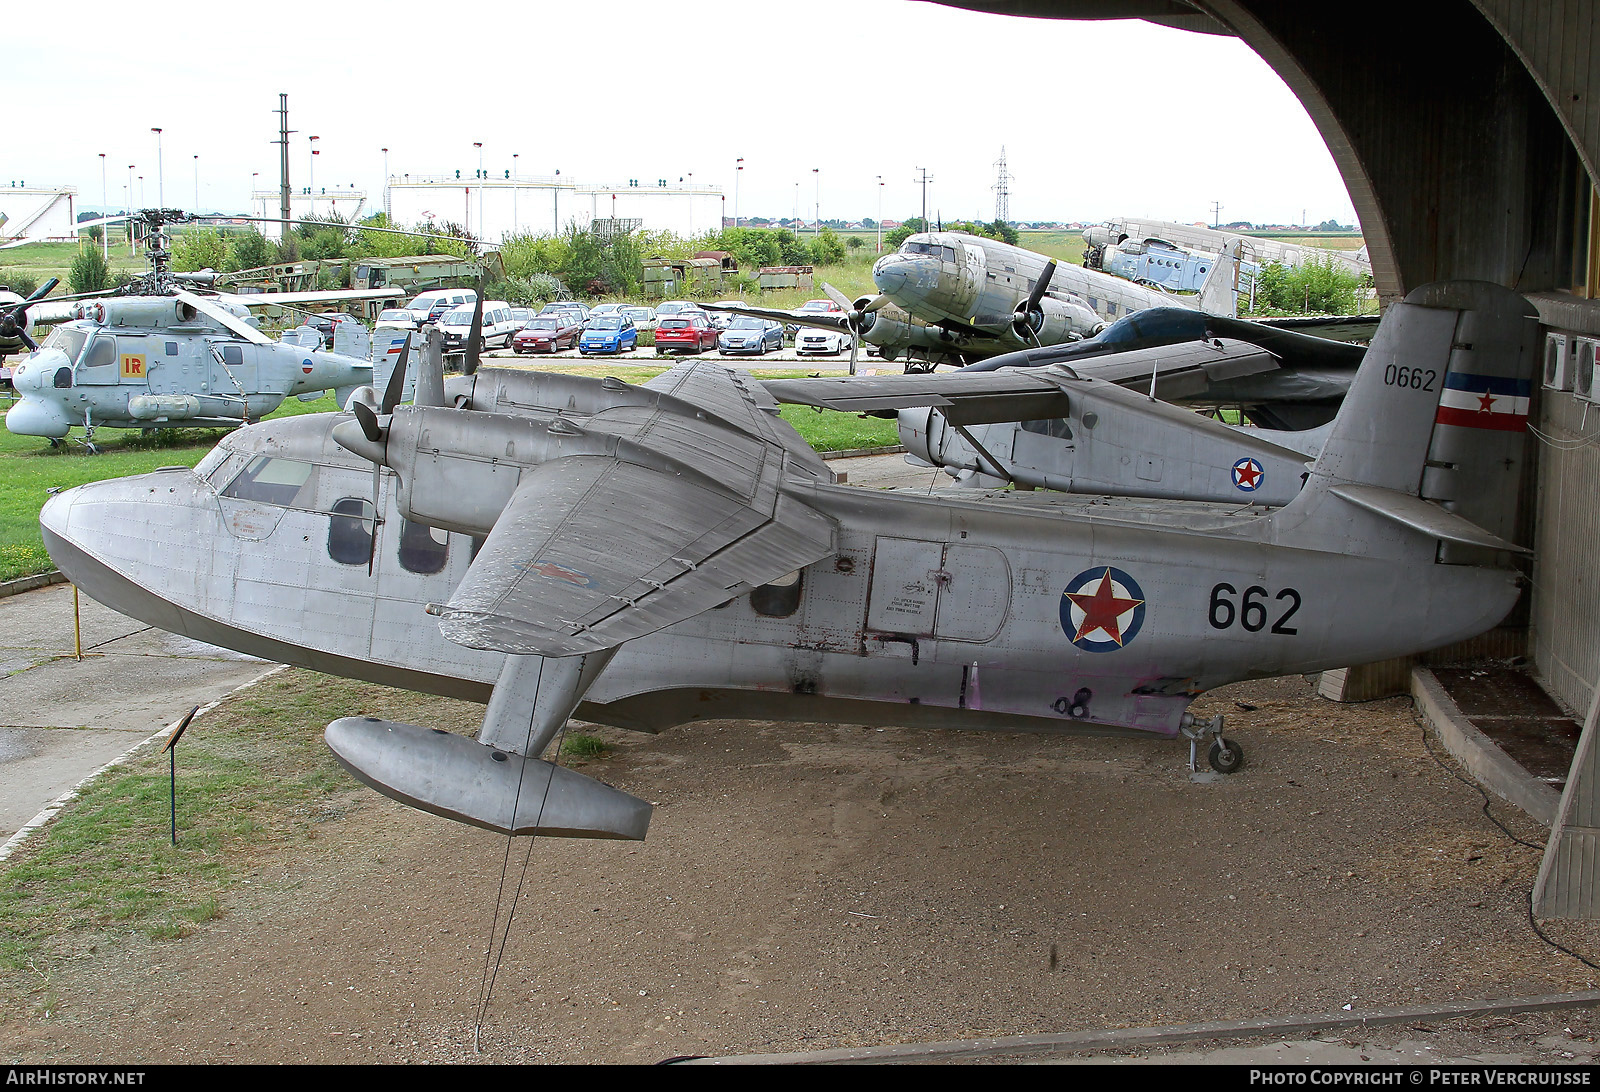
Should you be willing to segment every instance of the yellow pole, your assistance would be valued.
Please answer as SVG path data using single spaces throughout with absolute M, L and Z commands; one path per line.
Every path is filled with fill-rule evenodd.
M 73 588 L 74 611 L 75 649 L 75 659 L 80 662 L 82 658 L 81 631 L 81 619 L 79 603 L 79 592 L 77 587 L 74 583 Z

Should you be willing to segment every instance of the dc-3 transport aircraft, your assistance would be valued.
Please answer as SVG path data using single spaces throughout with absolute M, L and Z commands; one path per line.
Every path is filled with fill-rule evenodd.
M 680 366 L 641 386 L 551 374 L 476 369 L 445 384 L 434 359 L 418 375 L 416 405 L 402 405 L 393 379 L 381 402 L 358 391 L 351 412 L 262 422 L 231 434 L 197 466 L 78 487 L 53 497 L 40 515 L 49 552 L 74 582 L 110 607 L 191 637 L 322 671 L 489 702 L 478 740 L 360 716 L 333 721 L 325 736 L 342 763 L 370 786 L 419 808 L 506 833 L 643 838 L 649 804 L 539 757 L 570 715 L 647 732 L 701 718 L 762 718 L 1207 739 L 1215 767 L 1236 769 L 1241 751 L 1188 710 L 1196 695 L 1233 680 L 1305 672 L 1417 652 L 1472 636 L 1498 623 L 1518 597 L 1512 526 L 1537 332 L 1535 312 L 1519 295 L 1484 282 L 1425 285 L 1388 311 L 1304 487 L 1282 508 L 1089 498 L 1039 491 L 926 495 L 843 486 L 784 420 L 764 385 L 708 361 Z M 1104 381 L 1081 378 L 1058 385 L 1063 411 Z

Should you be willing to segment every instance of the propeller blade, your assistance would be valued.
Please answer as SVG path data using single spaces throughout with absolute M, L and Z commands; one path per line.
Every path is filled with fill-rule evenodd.
M 403 343 L 397 360 L 392 371 L 382 399 L 380 413 L 387 415 L 392 413 L 403 397 L 407 364 L 411 343 L 411 333 L 408 332 Z
M 888 296 L 880 294 L 867 304 L 864 310 L 867 313 L 875 313 L 882 308 L 891 302 Z
M 860 340 L 858 335 L 852 332 L 850 357 L 849 360 L 849 374 L 853 375 L 857 374 L 857 363 Z
M 446 405 L 443 372 L 443 358 L 441 337 L 436 327 L 429 327 L 423 334 L 414 400 L 414 405 L 441 407 Z
M 827 282 L 823 282 L 822 287 L 826 295 L 844 311 L 848 313 L 855 310 L 854 303 L 836 288 Z
M 372 407 L 361 401 L 352 401 L 351 408 L 361 426 L 363 432 L 367 439 L 375 443 L 381 442 L 384 438 L 386 433 L 379 421 L 377 414 Z
M 15 334 L 30 352 L 38 351 L 38 344 L 27 334 L 25 330 L 19 328 Z
M 373 462 L 372 505 L 373 523 L 369 546 L 368 577 L 373 575 L 375 559 L 377 530 L 379 526 L 378 513 L 378 505 L 381 482 L 381 463 Z M 358 403 L 357 417 L 361 417 L 360 409 L 369 409 L 362 404 Z
M 1056 261 L 1052 259 L 1048 262 L 1040 276 L 1036 281 L 1027 303 L 1027 311 L 1031 312 L 1037 309 L 1048 289 L 1057 265 Z
M 473 375 L 478 369 L 480 360 L 482 343 L 482 323 L 483 299 L 480 292 L 475 302 L 473 316 L 463 369 L 464 374 Z

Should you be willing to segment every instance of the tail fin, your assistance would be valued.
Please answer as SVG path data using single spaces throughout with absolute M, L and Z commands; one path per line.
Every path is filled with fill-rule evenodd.
M 1224 245 L 1200 289 L 1198 296 L 1198 308 L 1205 313 L 1236 318 L 1239 290 L 1240 258 L 1242 247 L 1242 241 L 1232 240 Z
M 1386 311 L 1301 495 L 1284 511 L 1305 517 L 1299 531 L 1318 534 L 1325 545 L 1342 540 L 1370 551 L 1372 522 L 1357 517 L 1351 506 L 1446 543 L 1444 561 L 1482 560 L 1481 548 L 1468 555 L 1448 544 L 1498 550 L 1517 549 L 1508 539 L 1515 532 L 1530 388 L 1536 360 L 1537 314 L 1527 300 L 1508 289 L 1487 282 L 1455 281 L 1422 286 Z

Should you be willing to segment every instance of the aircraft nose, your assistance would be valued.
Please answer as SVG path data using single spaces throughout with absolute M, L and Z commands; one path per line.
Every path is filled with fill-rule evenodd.
M 25 393 L 8 411 L 5 418 L 5 424 L 8 431 L 15 435 L 36 436 L 60 438 L 67 436 L 73 423 L 59 406 Z

